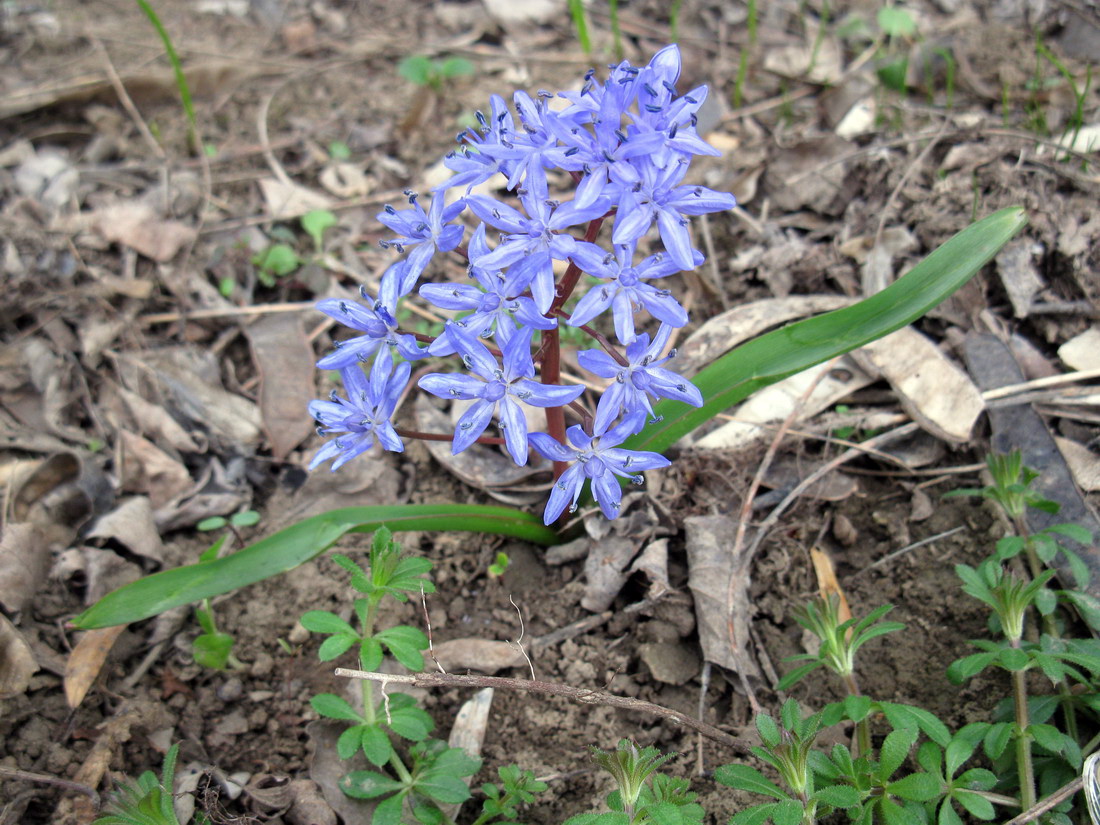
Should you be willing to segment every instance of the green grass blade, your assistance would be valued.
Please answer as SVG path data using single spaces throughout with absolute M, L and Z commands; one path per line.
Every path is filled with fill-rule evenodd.
M 705 399 L 701 409 L 667 399 L 655 406 L 655 415 L 664 417 L 622 444 L 627 449 L 663 452 L 680 438 L 759 389 L 880 338 L 916 320 L 960 288 L 1027 223 L 1023 208 L 1013 207 L 999 211 L 955 235 L 889 287 L 857 304 L 785 326 L 746 343 L 706 367 L 693 380 Z
M 458 530 L 510 536 L 549 546 L 559 541 L 557 534 L 533 515 L 505 507 L 445 504 L 368 506 L 338 509 L 305 519 L 223 558 L 167 570 L 146 577 L 109 593 L 73 620 L 75 626 L 86 629 L 130 623 L 156 615 L 172 608 L 229 592 L 291 570 L 322 553 L 348 532 L 370 532 L 384 524 L 392 530 Z
M 592 50 L 587 21 L 587 15 L 582 0 L 569 0 L 568 6 L 577 34 L 579 45 L 586 56 L 591 56 Z
M 147 0 L 135 0 L 157 32 L 164 46 L 167 57 L 172 67 L 176 84 L 180 95 L 183 108 L 188 119 L 192 136 L 197 136 L 198 131 L 196 117 L 189 87 L 182 66 L 181 62 L 170 37 L 155 11 Z

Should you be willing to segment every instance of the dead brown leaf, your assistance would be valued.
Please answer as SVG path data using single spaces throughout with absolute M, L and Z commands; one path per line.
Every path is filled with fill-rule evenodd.
M 810 554 L 818 584 L 819 593 L 822 598 L 828 600 L 834 595 L 838 598 L 838 615 L 842 623 L 851 618 L 851 612 L 849 604 L 837 578 L 833 561 L 827 553 L 815 547 L 810 547 Z
M 525 666 L 526 662 L 522 652 L 511 642 L 472 638 L 460 638 L 433 645 L 436 659 L 445 671 L 451 672 L 471 669 L 490 675 L 504 669 Z
M 851 353 L 865 370 L 879 374 L 891 384 L 903 408 L 921 427 L 939 438 L 956 443 L 968 443 L 974 425 L 985 406 L 980 392 L 963 370 L 953 364 L 930 339 L 910 327 L 906 327 Z
M 296 314 L 273 314 L 261 318 L 246 327 L 246 333 L 260 378 L 259 406 L 264 426 L 274 457 L 281 461 L 312 432 L 314 424 L 305 413 L 306 407 L 315 394 L 314 384 L 313 349 L 305 335 L 300 316 Z
M 116 626 L 85 631 L 70 653 L 65 667 L 64 688 L 67 702 L 70 708 L 78 707 L 98 676 L 111 649 L 126 625 Z
M 40 586 L 45 584 L 51 558 L 50 544 L 46 531 L 39 525 L 28 522 L 6 524 L 0 537 L 0 606 L 10 613 L 20 612 L 32 601 Z
M 190 474 L 184 466 L 145 438 L 126 431 L 119 431 L 121 459 L 121 489 L 147 495 L 153 506 L 159 508 L 190 488 L 192 484 Z
M 28 687 L 31 677 L 39 668 L 30 647 L 19 630 L 0 612 L 0 698 L 7 698 L 24 693 Z
M 695 611 L 701 646 L 706 660 L 747 676 L 759 676 L 759 671 L 749 652 L 749 625 L 754 612 L 749 598 L 750 574 L 731 553 L 732 538 L 736 533 L 736 522 L 727 515 L 689 517 L 685 521 L 689 574 L 688 583 L 695 600 Z
M 198 233 L 193 227 L 176 220 L 160 218 L 150 204 L 138 201 L 112 204 L 97 211 L 94 216 L 94 227 L 107 242 L 122 244 L 155 261 L 166 262 L 174 258 L 181 248 L 194 242 Z
M 122 545 L 135 554 L 163 564 L 164 560 L 162 540 L 156 526 L 150 499 L 144 496 L 135 496 L 124 501 L 113 510 L 99 518 L 86 536 L 90 539 L 111 539 Z

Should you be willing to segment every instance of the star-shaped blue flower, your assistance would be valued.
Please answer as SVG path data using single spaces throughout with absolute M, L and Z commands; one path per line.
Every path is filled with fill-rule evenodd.
M 405 191 L 412 208 L 399 211 L 387 204 L 377 218 L 383 224 L 398 234 L 398 238 L 383 241 L 383 246 L 393 246 L 402 252 L 405 247 L 415 247 L 406 259 L 409 275 L 415 281 L 424 270 L 436 251 L 448 252 L 456 248 L 461 242 L 464 231 L 463 225 L 449 225 L 465 208 L 465 202 L 460 199 L 446 206 L 443 192 L 437 192 L 433 197 L 427 214 L 419 202 L 417 193 Z
M 535 372 L 530 350 L 531 330 L 520 330 L 505 343 L 503 349 L 503 368 L 480 341 L 452 322 L 443 331 L 467 367 L 476 375 L 454 374 L 429 374 L 419 379 L 418 386 L 439 397 L 475 401 L 459 419 L 452 444 L 452 453 L 457 454 L 473 444 L 489 425 L 495 411 L 499 409 L 501 426 L 509 454 L 518 465 L 526 465 L 528 458 L 528 432 L 526 419 L 520 403 L 543 408 L 563 406 L 575 400 L 584 390 L 584 386 L 563 386 L 542 384 L 533 379 Z
M 395 316 L 397 301 L 410 291 L 416 279 L 415 275 L 410 276 L 406 259 L 390 266 L 382 278 L 379 296 L 369 307 L 347 299 L 325 299 L 316 304 L 318 309 L 342 324 L 365 334 L 336 343 L 336 350 L 320 359 L 316 365 L 323 369 L 342 369 L 358 362 L 365 362 L 385 345 L 396 350 L 407 360 L 415 360 L 424 356 L 425 352 L 418 345 L 413 335 L 399 332 Z M 360 294 L 366 300 L 371 301 L 369 294 L 361 287 Z
M 665 358 L 660 357 L 668 342 L 672 328 L 663 323 L 651 343 L 648 333 L 644 333 L 626 348 L 627 365 L 623 365 L 602 350 L 586 350 L 578 352 L 578 361 L 584 368 L 597 375 L 614 380 L 603 393 L 598 403 L 594 426 L 598 432 L 622 413 L 629 414 L 638 412 L 655 416 L 650 398 L 670 398 L 698 407 L 703 406 L 702 394 L 691 382 L 679 375 L 660 366 L 675 354 L 673 350 Z
M 640 307 L 644 307 L 651 315 L 675 328 L 683 327 L 688 321 L 687 312 L 672 295 L 669 290 L 659 289 L 645 281 L 681 272 L 681 267 L 666 254 L 658 253 L 647 257 L 636 266 L 632 265 L 635 249 L 634 243 L 617 246 L 615 256 L 608 254 L 601 246 L 581 241 L 576 244 L 571 258 L 584 272 L 610 282 L 592 286 L 577 304 L 568 322 L 572 327 L 586 324 L 610 307 L 613 311 L 616 334 L 621 344 L 628 345 L 636 340 L 634 313 Z M 693 250 L 693 261 L 698 265 L 704 261 L 702 254 Z
M 468 206 L 482 221 L 504 231 L 503 240 L 499 246 L 478 262 L 487 269 L 510 269 L 525 287 L 529 285 L 538 311 L 544 314 L 551 308 L 555 295 L 553 260 L 568 260 L 577 241 L 561 230 L 604 216 L 612 205 L 607 198 L 601 197 L 582 208 L 573 201 L 562 204 L 548 200 L 544 181 L 541 187 L 532 181 L 532 188 L 521 191 L 521 202 L 528 215 L 487 196 L 473 195 L 466 199 Z
M 488 338 L 496 329 L 496 337 L 502 346 L 515 334 L 517 321 L 521 327 L 541 330 L 552 329 L 557 326 L 557 321 L 538 312 L 532 299 L 522 295 L 526 288 L 519 275 L 488 269 L 481 265 L 481 261 L 490 251 L 485 239 L 485 225 L 480 223 L 469 244 L 468 251 L 470 264 L 468 270 L 478 284 L 424 284 L 419 291 L 420 295 L 434 305 L 442 309 L 471 313 L 457 323 L 479 338 Z M 456 352 L 445 334 L 430 345 L 427 352 L 434 356 L 445 356 Z
M 354 363 L 340 370 L 347 397 L 342 399 L 334 390 L 329 400 L 314 400 L 309 405 L 309 413 L 319 422 L 319 434 L 338 434 L 320 449 L 309 465 L 310 470 L 329 460 L 334 459 L 331 469 L 335 471 L 346 462 L 368 450 L 377 441 L 383 449 L 403 453 L 403 444 L 390 421 L 398 401 L 408 382 L 411 368 L 408 362 L 403 362 L 393 371 L 390 351 L 384 348 L 375 360 L 368 379 L 359 363 Z
M 627 450 L 618 447 L 625 439 L 639 431 L 644 424 L 645 414 L 638 412 L 623 418 L 616 426 L 605 432 L 597 427 L 595 436 L 589 436 L 581 426 L 572 426 L 567 431 L 567 438 L 575 447 L 565 447 L 546 433 L 531 433 L 530 438 L 531 446 L 545 458 L 559 462 L 574 462 L 555 483 L 544 511 L 544 523 L 548 525 L 554 522 L 568 506 L 570 512 L 575 511 L 586 479 L 590 480 L 593 495 L 607 519 L 617 518 L 623 492 L 617 477 L 628 478 L 636 484 L 644 483 L 640 471 L 670 466 L 671 462 L 656 452 Z

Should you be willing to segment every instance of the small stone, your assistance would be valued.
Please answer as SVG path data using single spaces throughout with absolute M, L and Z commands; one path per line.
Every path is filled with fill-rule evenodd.
M 700 661 L 698 655 L 682 642 L 655 642 L 641 645 L 639 651 L 642 661 L 646 664 L 655 680 L 668 684 L 681 685 L 689 681 L 700 672 Z
M 266 652 L 262 652 L 257 654 L 251 666 L 250 671 L 251 675 L 258 678 L 264 678 L 271 674 L 274 667 L 274 660 L 272 656 Z
M 300 645 L 306 642 L 310 636 L 310 632 L 299 623 L 297 621 L 294 626 L 290 631 L 288 635 L 288 641 L 294 645 Z
M 225 702 L 237 701 L 243 694 L 243 685 L 240 679 L 234 676 L 229 678 L 217 688 L 216 693 L 219 699 Z
M 249 725 L 247 720 L 242 712 L 238 710 L 234 710 L 219 721 L 214 727 L 216 733 L 224 736 L 235 735 L 239 735 L 245 733 L 249 730 Z

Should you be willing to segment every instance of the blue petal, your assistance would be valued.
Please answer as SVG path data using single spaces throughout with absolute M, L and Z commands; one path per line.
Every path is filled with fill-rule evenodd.
M 562 475 L 554 484 L 544 512 L 544 524 L 549 525 L 559 518 L 567 506 L 575 506 L 583 486 L 584 476 L 580 465 L 574 465 L 565 471 Z
M 528 436 L 526 419 L 520 407 L 506 395 L 500 402 L 500 416 L 507 449 L 516 464 L 522 466 L 527 464 L 528 458 Z
M 544 408 L 561 407 L 577 399 L 583 392 L 585 388 L 581 386 L 569 386 L 549 385 L 526 379 L 514 383 L 512 394 L 518 397 L 520 393 L 530 393 L 519 399 L 529 405 Z
M 484 431 L 492 418 L 496 403 L 483 400 L 478 400 L 461 416 L 456 426 L 455 434 L 452 444 L 452 453 L 457 454 L 471 446 Z
M 531 446 L 541 455 L 548 460 L 562 462 L 567 462 L 575 460 L 577 456 L 576 451 L 563 446 L 554 438 L 545 433 L 530 433 L 528 437 Z

